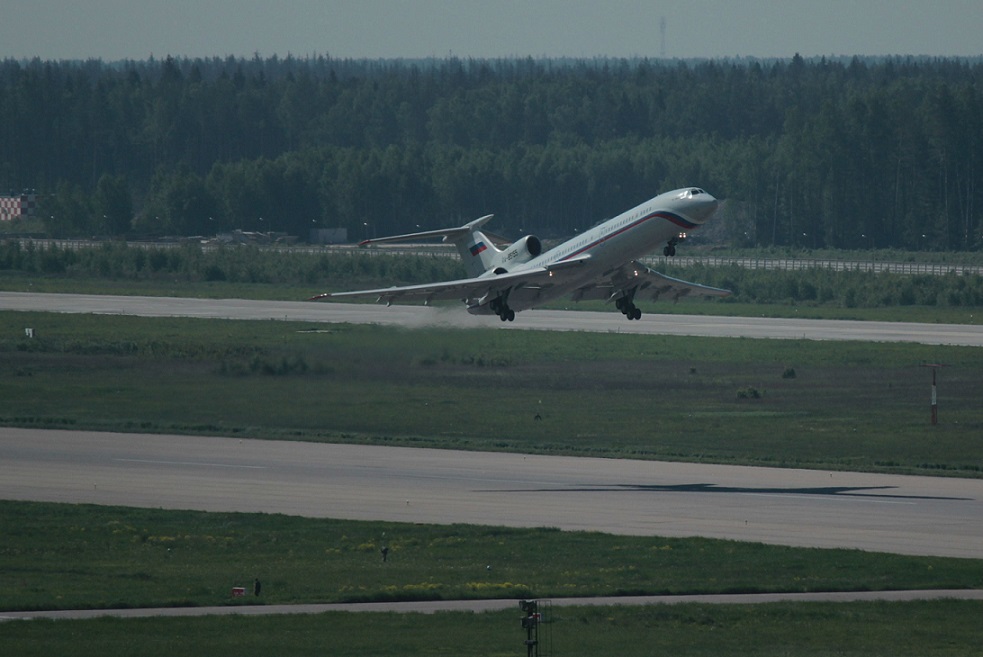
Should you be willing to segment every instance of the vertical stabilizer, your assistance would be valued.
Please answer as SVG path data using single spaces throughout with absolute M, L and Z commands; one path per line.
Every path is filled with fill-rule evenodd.
M 445 241 L 455 245 L 470 277 L 477 277 L 500 264 L 502 252 L 479 228 L 492 219 L 493 215 L 487 215 L 459 227 L 435 230 L 378 238 L 366 239 L 359 243 L 360 248 L 378 244 L 429 239 L 440 237 Z
M 458 235 L 445 237 L 445 239 L 452 242 L 456 247 L 470 277 L 477 277 L 496 266 L 501 252 L 485 234 L 477 229 L 493 217 L 488 215 L 469 223 L 465 226 L 467 230 Z

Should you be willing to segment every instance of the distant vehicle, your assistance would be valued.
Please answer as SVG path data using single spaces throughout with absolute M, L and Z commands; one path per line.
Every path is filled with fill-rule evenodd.
M 570 295 L 575 301 L 591 299 L 610 301 L 630 320 L 641 319 L 641 311 L 635 304 L 636 298 L 658 299 L 667 295 L 676 299 L 686 295 L 728 296 L 730 291 L 674 279 L 646 267 L 636 260 L 663 246 L 665 256 L 674 256 L 677 245 L 688 231 L 696 229 L 712 216 L 719 202 L 702 188 L 689 187 L 661 194 L 545 252 L 539 238 L 528 235 L 501 250 L 479 229 L 494 216 L 487 215 L 459 227 L 365 240 L 359 246 L 440 237 L 456 246 L 470 278 L 426 284 L 316 295 L 312 300 L 363 297 L 374 297 L 383 302 L 462 300 L 470 313 L 477 315 L 498 315 L 502 321 L 513 321 L 516 312 L 540 306 L 550 301 Z

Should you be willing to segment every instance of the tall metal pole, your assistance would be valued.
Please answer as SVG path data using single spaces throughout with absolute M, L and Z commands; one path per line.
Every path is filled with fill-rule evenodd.
M 527 638 L 525 642 L 527 649 L 527 657 L 539 657 L 540 653 L 539 649 L 538 632 L 540 617 L 537 600 L 520 600 L 519 605 L 525 615 L 522 619 L 522 626 L 527 632 Z
M 924 364 L 925 367 L 931 368 L 932 372 L 931 401 L 931 424 L 934 426 L 938 424 L 938 408 L 937 385 L 937 370 L 944 366 L 941 364 Z

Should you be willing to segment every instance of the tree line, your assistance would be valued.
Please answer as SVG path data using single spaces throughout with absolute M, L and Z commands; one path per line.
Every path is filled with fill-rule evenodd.
M 700 60 L 344 60 L 321 57 L 177 59 L 113 62 L 0 61 L 0 191 L 36 188 L 46 229 L 53 236 L 110 235 L 209 235 L 233 229 L 283 232 L 306 238 L 311 228 L 347 227 L 351 239 L 453 224 L 493 212 L 500 231 L 558 236 L 583 229 L 667 189 L 698 184 L 726 202 L 720 212 L 723 240 L 736 244 L 821 248 L 980 249 L 983 237 L 983 59 L 880 58 L 870 59 Z

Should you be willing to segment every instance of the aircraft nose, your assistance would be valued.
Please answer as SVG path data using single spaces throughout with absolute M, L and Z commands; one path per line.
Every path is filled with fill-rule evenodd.
M 719 201 L 710 194 L 704 193 L 693 199 L 693 205 L 691 210 L 691 214 L 698 223 L 703 223 L 711 217 L 717 209 L 719 205 Z

